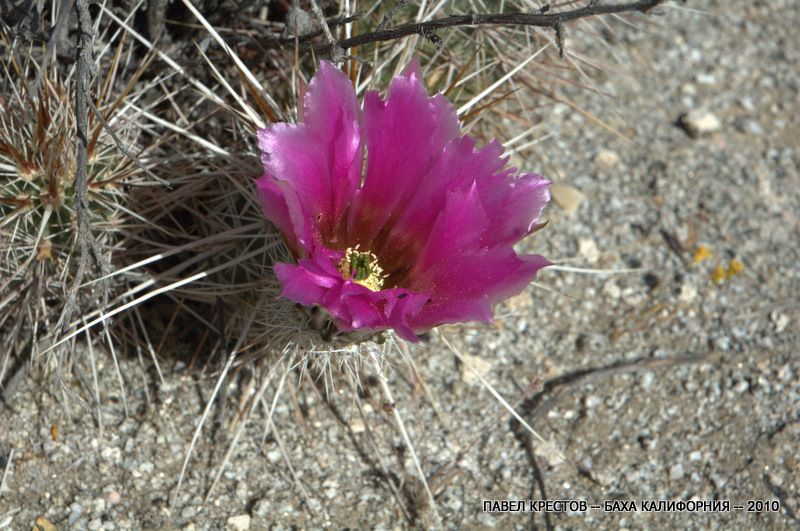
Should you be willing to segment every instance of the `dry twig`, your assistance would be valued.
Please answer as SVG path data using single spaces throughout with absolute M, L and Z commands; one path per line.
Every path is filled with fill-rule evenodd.
M 591 1 L 588 6 L 561 12 L 550 13 L 546 10 L 535 13 L 517 13 L 473 14 L 444 17 L 424 22 L 404 24 L 390 29 L 383 29 L 379 26 L 378 30 L 337 41 L 334 46 L 345 50 L 369 43 L 394 40 L 413 35 L 421 35 L 429 39 L 437 30 L 445 28 L 463 26 L 498 25 L 513 26 L 518 25 L 551 28 L 556 31 L 559 47 L 563 54 L 563 23 L 594 16 L 616 14 L 627 12 L 646 12 L 665 2 L 665 0 L 638 0 L 632 2 L 605 5 Z M 323 52 L 332 48 L 330 43 L 314 45 L 316 52 Z
M 66 304 L 60 320 L 62 333 L 67 333 L 73 315 L 77 307 L 78 292 L 85 276 L 90 256 L 104 276 L 110 272 L 110 267 L 105 263 L 99 246 L 92 236 L 90 227 L 91 217 L 89 206 L 88 175 L 88 151 L 89 147 L 88 118 L 90 95 L 90 85 L 97 73 L 93 55 L 94 30 L 88 7 L 88 0 L 76 0 L 75 5 L 78 21 L 78 40 L 76 50 L 76 79 L 75 98 L 77 145 L 76 160 L 76 175 L 74 183 L 74 205 L 77 221 L 76 241 L 79 251 L 78 268 L 68 295 Z M 107 303 L 108 291 L 104 287 L 103 303 Z

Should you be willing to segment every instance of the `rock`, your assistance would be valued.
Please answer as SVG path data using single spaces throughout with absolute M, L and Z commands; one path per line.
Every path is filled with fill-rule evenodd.
M 250 527 L 250 523 L 251 519 L 250 515 L 246 514 L 239 515 L 233 516 L 227 519 L 227 529 L 235 531 L 247 531 Z
M 578 250 L 580 255 L 590 264 L 595 264 L 599 260 L 600 254 L 598 247 L 594 240 L 586 238 L 580 238 L 578 241 Z
M 787 328 L 791 321 L 788 315 L 773 310 L 770 314 L 770 318 L 774 325 L 776 334 L 780 334 Z
M 693 285 L 686 283 L 681 286 L 680 292 L 678 297 L 680 301 L 687 304 L 693 302 L 697 295 L 697 290 Z
M 676 464 L 671 467 L 669 471 L 669 476 L 670 480 L 677 480 L 681 479 L 684 475 L 684 470 L 682 464 Z
M 274 463 L 281 461 L 282 457 L 282 452 L 278 449 L 274 449 L 269 451 L 268 451 L 266 455 L 269 462 Z
M 621 296 L 622 292 L 621 288 L 617 285 L 615 281 L 611 280 L 606 283 L 603 288 L 603 293 L 607 295 L 610 299 L 617 299 Z
M 550 187 L 550 191 L 554 202 L 568 214 L 573 214 L 577 211 L 585 197 L 583 193 L 576 188 L 566 184 L 558 183 L 553 183 Z
M 761 126 L 756 120 L 752 119 L 738 119 L 735 124 L 736 129 L 742 133 L 751 135 L 756 136 L 763 136 L 765 133 L 764 129 Z
M 544 459 L 550 467 L 555 467 L 565 462 L 565 457 L 558 447 L 555 442 L 551 440 L 548 440 L 543 443 L 540 442 L 535 445 L 534 450 L 535 455 Z
M 745 96 L 738 100 L 739 104 L 748 112 L 752 113 L 756 111 L 756 106 L 752 98 L 748 96 Z
M 69 526 L 74 525 L 81 517 L 83 513 L 83 507 L 78 503 L 72 503 L 69 508 L 70 511 L 67 522 Z
M 595 408 L 603 403 L 603 399 L 596 395 L 591 395 L 585 398 L 585 404 L 586 408 L 591 409 Z
M 603 149 L 598 151 L 594 158 L 595 163 L 606 168 L 612 168 L 618 164 L 620 160 L 619 156 L 615 152 Z
M 280 37 L 287 38 L 306 34 L 312 32 L 316 29 L 318 24 L 311 14 L 299 8 L 296 3 L 289 8 L 286 18 L 285 27 Z
M 263 498 L 258 500 L 253 504 L 252 513 L 257 516 L 263 518 L 270 514 L 271 508 L 271 503 L 267 498 Z
M 480 376 L 485 378 L 491 369 L 492 364 L 478 356 L 474 356 L 467 354 L 463 354 L 464 362 L 461 366 L 462 370 L 462 381 L 468 384 L 480 384 L 480 378 L 476 375 L 476 371 Z
M 34 529 L 42 531 L 57 531 L 57 527 L 53 523 L 43 516 L 36 517 Z
M 716 79 L 713 75 L 709 74 L 697 74 L 696 79 L 697 83 L 703 85 L 716 85 Z
M 360 417 L 355 417 L 350 420 L 349 425 L 350 429 L 352 433 L 361 433 L 365 431 L 365 425 L 363 421 Z
M 720 130 L 722 126 L 721 121 L 713 114 L 707 110 L 697 109 L 684 114 L 679 118 L 678 123 L 691 138 L 697 138 L 701 136 L 713 133 Z

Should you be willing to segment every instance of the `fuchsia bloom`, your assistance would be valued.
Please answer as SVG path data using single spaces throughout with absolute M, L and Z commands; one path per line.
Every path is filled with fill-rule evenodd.
M 460 135 L 458 118 L 451 103 L 442 95 L 428 97 L 416 61 L 393 81 L 385 101 L 375 92 L 367 92 L 361 109 L 349 78 L 331 63 L 323 62 L 304 97 L 301 124 L 278 123 L 258 131 L 265 173 L 257 182 L 265 216 L 282 232 L 298 263 L 279 263 L 273 267 L 283 287 L 282 296 L 306 306 L 319 306 L 329 313 L 340 331 L 393 329 L 406 340 L 417 340 L 417 334 L 444 323 L 492 320 L 494 304 L 521 292 L 548 261 L 539 255 L 517 255 L 512 246 L 537 228 L 540 215 L 549 198 L 548 181 L 536 174 L 516 175 L 514 168 L 504 168 L 508 158 L 501 158 L 503 147 L 495 141 L 476 151 L 474 139 Z

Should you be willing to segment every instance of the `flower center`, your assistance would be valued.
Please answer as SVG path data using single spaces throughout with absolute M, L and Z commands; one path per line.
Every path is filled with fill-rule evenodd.
M 382 288 L 385 278 L 389 275 L 383 275 L 383 271 L 378 262 L 377 256 L 373 253 L 368 251 L 364 252 L 359 250 L 359 244 L 353 248 L 347 248 L 345 255 L 339 262 L 337 267 L 344 279 L 352 281 L 368 288 L 373 291 L 378 291 Z

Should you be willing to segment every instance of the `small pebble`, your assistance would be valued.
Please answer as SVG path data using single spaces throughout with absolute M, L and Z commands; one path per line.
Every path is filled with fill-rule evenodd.
M 550 186 L 550 190 L 553 201 L 563 210 L 569 214 L 574 214 L 579 208 L 585 197 L 584 194 L 574 187 L 566 184 L 558 183 L 552 183 Z
M 35 521 L 35 525 L 34 529 L 38 531 L 57 531 L 56 526 L 44 516 L 38 516 Z
M 748 96 L 749 97 L 744 97 L 739 100 L 740 105 L 748 112 L 756 112 L 756 106 L 752 98 Z
M 462 371 L 461 377 L 462 381 L 468 384 L 480 384 L 480 379 L 478 375 L 485 378 L 488 374 L 492 367 L 491 362 L 481 358 L 480 356 L 474 356 L 467 354 L 463 354 L 464 360 L 461 367 Z
M 775 327 L 775 332 L 780 335 L 788 326 L 790 322 L 790 318 L 785 314 L 776 311 L 770 312 L 770 318 L 773 323 Z
M 586 398 L 585 404 L 587 408 L 591 409 L 596 407 L 601 404 L 602 404 L 603 400 L 601 397 L 595 395 L 591 395 Z
M 536 455 L 543 458 L 552 468 L 561 464 L 565 461 L 563 454 L 553 441 L 546 441 L 545 443 L 537 444 L 534 449 L 535 456 Z
M 266 517 L 270 513 L 271 509 L 271 502 L 267 499 L 263 498 L 256 501 L 253 505 L 252 510 L 252 514 L 259 517 Z
M 68 518 L 68 523 L 70 526 L 74 525 L 83 514 L 83 509 L 81 505 L 77 503 L 74 503 L 69 506 L 70 512 Z
M 350 429 L 352 433 L 361 433 L 365 431 L 365 425 L 363 421 L 360 417 L 355 417 L 350 420 L 349 425 Z
M 740 380 L 735 386 L 733 390 L 739 394 L 741 394 L 745 392 L 749 389 L 749 383 L 745 380 Z
M 703 85 L 712 85 L 716 84 L 716 79 L 713 75 L 707 74 L 697 74 L 696 79 L 697 83 Z
M 669 476 L 670 480 L 677 480 L 681 479 L 684 475 L 684 470 L 682 464 L 675 464 L 670 468 L 669 472 Z
M 763 136 L 765 133 L 764 129 L 761 126 L 756 120 L 750 119 L 746 119 L 742 120 L 738 120 L 736 123 L 736 129 L 743 133 L 748 134 L 755 136 Z
M 282 455 L 279 449 L 275 449 L 270 451 L 266 454 L 268 460 L 272 463 L 276 463 L 280 461 L 282 456 Z
M 586 238 L 580 238 L 578 241 L 578 246 L 579 254 L 590 264 L 595 264 L 599 260 L 600 254 L 598 247 L 594 240 Z
M 594 158 L 594 162 L 599 165 L 611 169 L 619 163 L 620 159 L 618 154 L 614 152 L 609 150 L 605 149 L 598 151 Z
M 604 286 L 603 291 L 609 298 L 613 299 L 617 299 L 621 296 L 622 292 L 621 288 L 617 285 L 615 281 L 608 281 Z
M 687 283 L 682 285 L 679 295 L 679 300 L 684 303 L 691 303 L 695 299 L 697 295 L 697 291 L 695 287 Z
M 721 121 L 713 114 L 707 110 L 697 109 L 688 112 L 680 117 L 678 123 L 690 137 L 695 138 L 713 133 L 719 131 L 722 127 Z
M 246 514 L 239 515 L 233 516 L 227 519 L 227 529 L 235 531 L 247 531 L 250 527 L 250 523 L 251 519 L 250 515 Z

